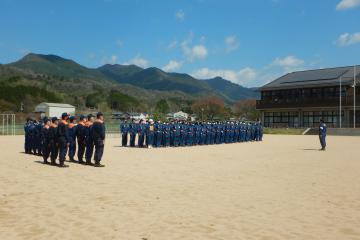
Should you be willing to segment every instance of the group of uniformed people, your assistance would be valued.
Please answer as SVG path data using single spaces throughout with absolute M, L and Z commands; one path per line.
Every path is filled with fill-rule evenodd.
M 101 163 L 101 161 L 104 149 L 105 133 L 105 127 L 103 114 L 100 112 L 96 114 L 96 119 L 91 113 L 87 117 L 80 115 L 78 125 L 76 122 L 76 117 L 71 116 L 67 113 L 63 113 L 60 120 L 56 117 L 49 118 L 45 117 L 44 119 L 38 122 L 35 120 L 28 119 L 24 127 L 25 133 L 25 153 L 32 154 L 41 155 L 45 164 L 56 165 L 56 159 L 59 158 L 59 167 L 67 167 L 69 166 L 64 164 L 66 155 L 68 155 L 70 162 L 78 162 L 74 160 L 77 148 L 77 156 L 79 164 L 93 165 L 96 167 L 105 167 Z M 92 158 L 94 154 L 94 158 L 95 164 L 92 164 Z M 50 157 L 50 163 L 48 160 Z
M 120 130 L 122 137 L 122 146 L 139 147 L 146 147 L 150 148 L 155 147 L 172 147 L 187 146 L 204 145 L 255 141 L 262 141 L 263 135 L 263 128 L 260 121 L 255 123 L 229 122 L 188 122 L 184 121 L 164 122 L 165 123 L 157 122 L 155 123 L 151 118 L 149 122 L 142 120 L 138 123 L 133 122 L 129 123 L 126 121 L 120 124 Z

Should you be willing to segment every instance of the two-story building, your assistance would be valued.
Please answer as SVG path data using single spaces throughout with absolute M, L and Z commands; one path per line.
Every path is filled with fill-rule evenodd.
M 354 121 L 354 105 L 356 110 L 355 113 L 356 118 L 355 123 L 360 128 L 360 66 L 353 67 L 343 67 L 294 72 L 285 75 L 265 85 L 258 90 L 261 92 L 261 100 L 257 101 L 256 108 L 261 111 L 262 121 L 265 127 L 313 127 L 318 125 L 320 119 L 322 119 L 331 127 L 340 127 L 340 119 L 342 127 L 353 127 Z M 356 91 L 354 104 L 354 90 Z

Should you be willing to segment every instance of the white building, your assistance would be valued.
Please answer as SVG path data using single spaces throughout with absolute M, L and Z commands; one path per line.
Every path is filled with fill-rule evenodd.
M 48 117 L 56 117 L 60 118 L 63 112 L 64 113 L 65 112 L 71 114 L 69 115 L 74 115 L 75 113 L 75 107 L 69 104 L 55 103 L 48 103 L 44 102 L 39 104 L 35 107 L 35 112 L 39 113 L 43 113 L 41 114 Z
M 167 114 L 167 118 L 170 120 L 187 120 L 189 116 L 189 114 L 181 111 L 175 113 L 171 113 Z

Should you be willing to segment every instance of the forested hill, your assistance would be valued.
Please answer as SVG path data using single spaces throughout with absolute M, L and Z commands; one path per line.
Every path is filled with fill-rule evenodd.
M 96 69 L 88 68 L 79 64 L 72 60 L 53 55 L 34 54 L 32 53 L 13 63 L 0 65 L 0 111 L 17 110 L 22 102 L 25 106 L 26 110 L 31 111 L 34 105 L 41 101 L 59 101 L 74 104 L 79 108 L 84 107 L 95 107 L 107 109 L 116 107 L 123 111 L 150 109 L 158 99 L 166 99 L 174 110 L 186 108 L 193 100 L 199 97 L 212 95 L 221 98 L 228 103 L 233 103 L 243 99 L 256 98 L 258 93 L 251 89 L 243 87 L 218 77 L 213 79 L 205 80 L 194 79 L 191 75 L 176 73 L 168 73 L 156 68 L 150 68 L 144 69 L 134 65 L 105 65 Z

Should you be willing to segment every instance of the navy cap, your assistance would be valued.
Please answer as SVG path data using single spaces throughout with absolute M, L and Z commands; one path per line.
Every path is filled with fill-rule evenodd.
M 74 116 L 70 116 L 69 120 L 72 121 L 76 119 L 76 117 Z
M 52 117 L 51 120 L 53 122 L 57 121 L 59 119 L 56 117 Z
M 43 120 L 44 124 L 45 123 L 49 121 L 50 121 L 52 120 L 46 117 L 44 117 Z
M 61 117 L 64 118 L 69 116 L 69 114 L 67 113 L 62 113 Z
M 85 118 L 85 116 L 84 115 L 80 115 L 79 119 L 82 120 L 86 119 Z
M 91 114 L 88 114 L 87 117 L 89 119 L 93 117 L 95 117 Z
M 98 112 L 96 115 L 98 119 L 100 116 L 103 116 L 103 113 L 102 112 Z

